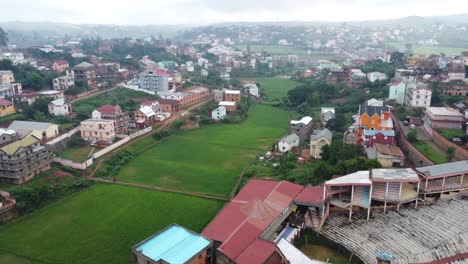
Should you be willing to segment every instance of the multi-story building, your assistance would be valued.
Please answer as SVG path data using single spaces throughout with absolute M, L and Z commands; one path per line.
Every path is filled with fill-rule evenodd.
M 53 89 L 56 90 L 60 90 L 62 91 L 67 90 L 74 87 L 75 85 L 74 76 L 74 72 L 72 71 L 67 71 L 65 76 L 63 76 L 53 79 Z
M 116 133 L 115 132 L 114 120 L 98 119 L 89 119 L 81 122 L 80 127 L 81 137 L 85 140 L 93 142 L 99 141 L 108 142 L 112 142 L 115 138 Z
M 177 100 L 167 99 L 158 99 L 157 101 L 159 104 L 162 111 L 163 112 L 171 113 L 175 113 L 179 111 L 180 103 L 181 102 Z
M 17 52 L 7 52 L 5 53 L 1 53 L 0 56 L 0 60 L 5 59 L 7 59 L 13 62 L 14 65 L 21 64 L 25 62 L 25 58 L 23 53 Z
M 169 90 L 169 83 L 168 76 L 166 75 L 159 75 L 157 74 L 153 71 L 147 71 L 140 74 L 139 73 L 138 82 L 139 88 L 150 91 L 157 92 L 168 92 Z
M 214 97 L 214 101 L 216 102 L 220 102 L 224 100 L 224 93 L 225 89 L 214 89 L 213 91 Z
M 52 101 L 48 104 L 48 110 L 51 115 L 56 116 L 64 116 L 69 115 L 72 111 L 72 107 L 70 102 L 64 98 L 60 98 Z
M 121 68 L 119 63 L 109 62 L 105 62 L 107 63 L 101 63 L 97 64 L 97 77 L 101 80 L 107 80 L 114 81 L 120 79 L 120 70 Z
M 422 83 L 418 83 L 416 84 L 412 83 L 412 85 L 408 84 L 405 101 L 406 103 L 406 107 L 410 109 L 417 108 L 425 108 L 430 107 L 432 94 L 432 91 L 426 84 Z
M 304 143 L 307 138 L 308 140 L 312 132 L 313 126 L 312 128 L 313 123 L 313 121 L 312 123 L 313 118 L 309 116 L 304 116 L 306 117 L 303 117 L 299 120 L 292 120 L 290 121 L 289 132 L 290 134 L 294 133 L 298 136 L 300 140 L 300 144 Z
M 114 121 L 115 131 L 118 134 L 124 134 L 128 132 L 129 124 L 129 120 L 130 122 L 129 116 L 123 111 L 119 105 L 105 105 L 95 109 L 92 113 L 92 118 L 97 120 L 101 119 L 112 120 Z
M 391 83 L 388 84 L 389 88 L 389 94 L 388 99 L 391 100 L 395 100 L 397 104 L 401 105 L 405 104 L 406 90 L 406 83 L 398 79 L 394 78 Z
M 425 112 L 424 123 L 424 127 L 426 131 L 432 134 L 433 129 L 444 128 L 461 129 L 464 122 L 464 116 L 457 110 L 453 108 L 447 107 L 428 107 Z
M 7 144 L 0 147 L 0 181 L 2 181 L 16 184 L 20 184 L 26 182 L 42 172 L 50 169 L 50 164 L 52 160 L 53 153 L 44 146 L 42 146 L 40 140 L 36 137 L 32 135 L 29 135 L 21 139 Z
M 10 84 L 15 82 L 15 80 L 13 72 L 10 70 L 4 70 L 0 71 L 0 84 Z
M 463 62 L 463 60 L 453 60 L 448 66 L 448 80 L 451 81 L 464 81 L 466 77 L 466 74 L 465 65 Z
M 154 109 L 150 106 L 142 105 L 139 109 L 134 112 L 134 116 L 135 122 L 136 127 L 140 129 L 151 126 L 153 124 L 157 121 L 157 114 Z
M 68 61 L 64 60 L 57 60 L 53 62 L 51 67 L 54 71 L 58 72 L 62 72 L 66 71 L 69 67 L 69 65 Z
M 460 81 L 457 81 L 453 82 L 441 82 L 442 93 L 445 95 L 454 96 L 468 96 L 468 83 Z
M 210 97 L 209 89 L 205 87 L 197 86 L 193 87 L 191 87 L 183 91 L 183 96 L 181 101 L 181 105 L 183 106 L 201 101 L 209 97 Z
M 83 62 L 73 67 L 74 74 L 75 78 L 81 79 L 86 81 L 89 86 L 95 86 L 96 82 L 96 67 L 92 64 L 88 62 Z
M 3 116 L 10 114 L 15 113 L 15 110 L 13 102 L 10 101 L 5 99 L 0 98 L 0 117 Z
M 240 102 L 241 98 L 241 92 L 238 90 L 225 90 L 224 93 L 224 101 L 236 102 L 236 103 Z
M 8 129 L 0 128 L 0 145 L 2 145 L 6 143 L 10 142 L 17 139 L 18 135 L 19 134 L 15 131 L 11 129 Z
M 323 151 L 323 147 L 332 143 L 332 139 L 333 135 L 332 132 L 327 129 L 323 129 L 325 130 L 315 130 L 313 131 L 311 136 L 310 137 L 310 156 L 316 159 L 321 159 L 322 157 L 321 156 Z

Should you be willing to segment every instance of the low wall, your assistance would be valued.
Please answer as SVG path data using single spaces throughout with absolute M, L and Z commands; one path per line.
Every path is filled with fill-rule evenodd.
M 462 147 L 459 146 L 448 140 L 444 137 L 441 135 L 434 129 L 432 132 L 432 138 L 434 143 L 439 147 L 443 149 L 447 149 L 450 147 L 454 147 L 455 149 L 455 158 L 458 160 L 464 160 L 468 159 L 468 151 Z
M 416 148 L 407 140 L 403 130 L 399 121 L 392 113 L 391 115 L 393 121 L 395 125 L 395 133 L 398 145 L 402 150 L 405 153 L 406 157 L 410 159 L 413 163 L 415 167 L 418 167 L 434 165 L 435 163 L 433 162 L 428 158 L 421 152 Z
M 5 199 L 4 205 L 0 207 L 0 224 L 6 223 L 7 222 L 17 217 L 19 215 L 18 214 L 15 208 L 14 209 L 16 203 L 15 199 L 10 198 L 10 197 L 9 193 L 1 191 L 0 192 L 0 196 L 4 197 Z
M 84 170 L 91 166 L 94 162 L 94 160 L 112 151 L 130 141 L 130 140 L 150 132 L 152 130 L 152 126 L 144 129 L 131 134 L 131 135 L 127 136 L 119 141 L 105 148 L 94 153 L 91 158 L 82 163 L 75 162 L 71 160 L 65 159 L 58 157 L 54 157 L 53 161 L 62 165 L 65 166 L 80 170 Z
M 135 85 L 132 85 L 122 84 L 118 86 L 121 87 L 133 90 L 142 92 L 153 95 L 156 95 L 156 93 L 152 91 L 147 91 L 149 90 L 142 89 Z
M 79 126 L 78 126 L 68 132 L 63 134 L 56 138 L 50 141 L 45 144 L 47 147 L 56 151 L 60 151 L 64 149 L 66 146 L 66 144 L 71 137 L 76 133 L 80 131 L 80 130 Z

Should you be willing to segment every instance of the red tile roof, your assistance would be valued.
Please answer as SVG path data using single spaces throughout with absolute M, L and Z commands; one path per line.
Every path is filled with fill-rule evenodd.
M 5 106 L 12 105 L 12 102 L 8 100 L 0 98 L 0 105 Z
M 274 243 L 262 240 L 259 237 L 268 226 L 292 203 L 294 199 L 304 188 L 303 186 L 284 181 L 279 182 L 275 181 L 251 180 L 222 210 L 208 226 L 203 230 L 202 235 L 222 243 L 218 249 L 231 259 L 238 263 L 263 263 L 274 252 L 275 248 Z
M 111 114 L 116 112 L 118 108 L 118 106 L 108 105 L 104 105 L 102 106 L 98 108 L 97 107 L 97 111 L 99 111 L 101 113 Z
M 324 188 L 321 186 L 309 186 L 305 188 L 296 196 L 295 200 L 297 203 L 312 204 L 323 204 L 324 200 L 323 199 L 323 192 Z

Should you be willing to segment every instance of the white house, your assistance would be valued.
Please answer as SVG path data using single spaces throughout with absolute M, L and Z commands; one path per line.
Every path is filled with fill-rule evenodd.
M 326 124 L 330 119 L 335 118 L 335 108 L 331 107 L 322 107 L 321 110 L 321 120 L 323 124 Z
M 225 118 L 227 112 L 225 107 L 223 106 L 219 106 L 219 107 L 213 110 L 211 115 L 213 120 L 221 120 Z
M 387 78 L 389 77 L 385 74 L 380 72 L 369 72 L 371 73 L 367 73 L 367 77 L 370 82 L 381 81 L 389 79 Z
M 72 111 L 71 103 L 64 99 L 65 98 L 60 98 L 50 102 L 48 106 L 48 110 L 51 115 L 58 116 L 64 116 L 69 115 Z
M 286 136 L 281 139 L 278 143 L 277 147 L 278 149 L 281 153 L 285 153 L 289 151 L 294 147 L 299 147 L 299 136 L 294 133 L 291 134 Z
M 418 83 L 412 86 L 408 85 L 407 90 L 405 103 L 407 108 L 426 108 L 430 107 L 431 103 L 432 91 L 428 86 L 422 83 Z
M 255 96 L 255 97 L 259 97 L 260 96 L 259 91 L 259 90 L 258 86 L 254 83 L 249 83 L 244 85 L 244 88 L 248 90 L 249 94 Z

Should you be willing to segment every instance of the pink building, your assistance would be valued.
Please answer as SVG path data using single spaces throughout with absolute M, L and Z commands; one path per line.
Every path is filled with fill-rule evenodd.
M 464 121 L 464 116 L 457 110 L 453 108 L 447 107 L 428 107 L 425 112 L 424 123 L 424 127 L 428 133 L 432 134 L 432 129 L 445 128 L 461 129 Z

